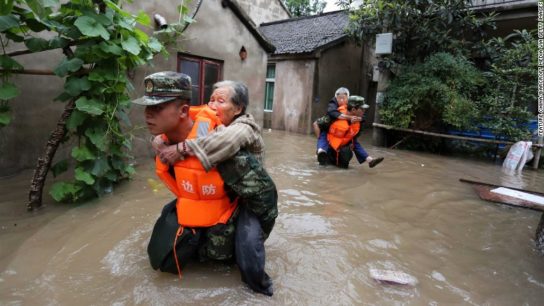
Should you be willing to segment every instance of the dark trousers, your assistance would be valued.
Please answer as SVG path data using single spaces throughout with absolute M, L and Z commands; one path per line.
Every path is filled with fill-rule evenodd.
M 329 147 L 327 154 L 329 158 L 329 162 L 332 164 L 337 166 L 341 168 L 348 168 L 350 160 L 351 160 L 353 156 L 353 152 L 349 144 L 342 147 L 341 146 L 337 152 L 333 149 Z
M 178 272 L 173 250 L 174 240 L 176 239 L 176 249 L 177 261 L 181 269 L 190 261 L 198 259 L 198 251 L 203 242 L 203 233 L 204 229 L 199 228 L 195 228 L 194 231 L 189 228 L 185 228 L 180 236 L 176 238 L 176 235 L 179 228 L 176 211 L 176 200 L 174 200 L 164 206 L 160 216 L 156 222 L 147 248 L 149 258 L 152 268 L 161 271 L 177 274 Z
M 176 239 L 176 235 L 179 226 L 175 209 L 176 199 L 164 206 L 161 215 L 155 224 L 147 250 L 152 268 L 162 271 L 177 274 L 178 272 L 173 251 L 174 239 L 176 240 L 176 256 L 181 269 L 190 261 L 202 259 L 206 246 L 209 242 L 208 228 L 185 228 L 182 234 Z M 273 292 L 271 279 L 264 270 L 265 264 L 264 233 L 257 216 L 244 205 L 240 205 L 236 223 L 236 228 L 234 238 L 236 262 L 239 266 L 243 281 L 254 291 L 271 296 Z
M 236 262 L 239 267 L 243 282 L 247 283 L 250 288 L 255 291 L 270 296 L 273 294 L 272 281 L 268 274 L 265 271 L 265 262 L 266 258 L 264 244 L 264 233 L 258 218 L 253 212 L 244 205 L 241 204 L 235 234 L 235 252 Z

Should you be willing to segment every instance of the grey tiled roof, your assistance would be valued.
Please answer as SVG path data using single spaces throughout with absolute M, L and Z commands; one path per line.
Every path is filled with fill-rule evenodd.
M 338 11 L 317 15 L 291 19 L 262 24 L 259 28 L 261 32 L 277 49 L 273 54 L 289 54 L 310 53 L 327 44 L 346 37 L 344 30 L 348 23 L 348 13 L 345 11 Z

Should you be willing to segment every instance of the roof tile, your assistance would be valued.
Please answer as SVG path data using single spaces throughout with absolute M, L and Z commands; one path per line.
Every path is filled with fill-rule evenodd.
M 272 54 L 287 54 L 310 53 L 314 51 L 320 47 L 339 39 L 347 36 L 344 31 L 348 23 L 348 15 L 347 11 L 338 11 L 323 14 L 285 20 L 262 24 L 259 28 L 265 37 L 276 47 L 276 51 Z

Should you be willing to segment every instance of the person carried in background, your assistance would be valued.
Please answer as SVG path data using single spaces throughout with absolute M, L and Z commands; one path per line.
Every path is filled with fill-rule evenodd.
M 171 164 L 182 158 L 195 156 L 200 161 L 204 169 L 208 171 L 216 166 L 224 181 L 226 188 L 238 198 L 240 214 L 236 226 L 235 254 L 237 263 L 240 267 L 243 281 L 256 291 L 272 295 L 272 283 L 270 277 L 264 272 L 265 258 L 264 242 L 271 232 L 278 214 L 277 205 L 277 190 L 274 182 L 263 167 L 264 157 L 264 142 L 261 135 L 261 130 L 251 114 L 246 113 L 249 98 L 247 86 L 240 82 L 226 80 L 214 84 L 213 91 L 208 104 L 204 109 L 216 115 L 222 125 L 217 126 L 213 133 L 166 146 L 161 146 L 157 149 L 159 157 Z M 247 249 L 256 250 L 248 253 Z
M 332 122 L 328 130 L 326 137 L 326 144 L 322 145 L 325 152 L 318 152 L 318 160 L 321 165 L 330 163 L 342 168 L 347 168 L 354 152 L 359 163 L 368 162 L 370 168 L 374 167 L 383 161 L 383 157 L 372 158 L 358 142 L 357 138 L 361 131 L 360 120 L 355 120 L 343 119 L 339 117 L 336 121 Z M 359 96 L 350 96 L 346 105 L 340 105 L 337 110 L 348 118 L 353 117 L 362 118 L 364 112 L 369 106 L 364 102 L 364 98 Z
M 170 190 L 176 195 L 176 199 L 165 206 L 154 227 L 148 247 L 148 253 L 152 268 L 181 275 L 181 269 L 190 261 L 197 259 L 231 261 L 236 250 L 236 262 L 254 259 L 262 261 L 262 267 L 256 262 L 238 264 L 242 274 L 251 289 L 267 295 L 272 295 L 272 282 L 264 270 L 264 254 L 257 248 L 263 240 L 256 236 L 245 237 L 238 234 L 236 229 L 241 226 L 246 230 L 248 224 L 259 224 L 257 220 L 237 212 L 241 209 L 236 195 L 225 190 L 227 184 L 216 168 L 205 169 L 196 157 L 189 156 L 170 165 L 166 158 L 156 155 L 156 173 Z M 214 129 L 219 122 L 212 112 L 204 110 L 197 113 L 194 120 L 190 117 L 191 82 L 190 77 L 184 74 L 173 72 L 160 72 L 148 76 L 144 79 L 145 95 L 142 99 L 132 102 L 146 106 L 145 115 L 147 125 L 152 135 L 160 135 L 164 149 L 168 143 L 182 143 L 186 140 L 206 135 Z M 224 171 L 223 175 L 232 179 L 240 176 L 240 169 L 247 169 L 257 163 L 250 154 L 241 154 L 239 159 L 234 158 Z
M 344 114 L 338 111 L 339 106 L 346 106 L 350 95 L 349 89 L 341 87 L 336 90 L 335 95 L 328 104 L 327 113 L 313 122 L 313 129 L 316 136 L 318 138 L 317 143 L 317 149 L 316 153 L 320 164 L 324 166 L 327 162 L 327 153 L 328 149 L 327 134 L 329 128 L 333 121 L 340 119 L 348 120 L 351 122 L 361 122 L 363 118 Z

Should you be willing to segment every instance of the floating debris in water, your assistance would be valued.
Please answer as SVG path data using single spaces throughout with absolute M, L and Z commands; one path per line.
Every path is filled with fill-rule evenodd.
M 369 269 L 370 276 L 375 280 L 381 283 L 388 284 L 403 285 L 407 285 L 414 286 L 419 282 L 415 277 L 403 272 L 397 271 L 388 270 L 374 269 Z
M 152 178 L 148 178 L 147 181 L 148 184 L 154 193 L 158 192 L 163 186 L 161 182 L 153 179 Z

